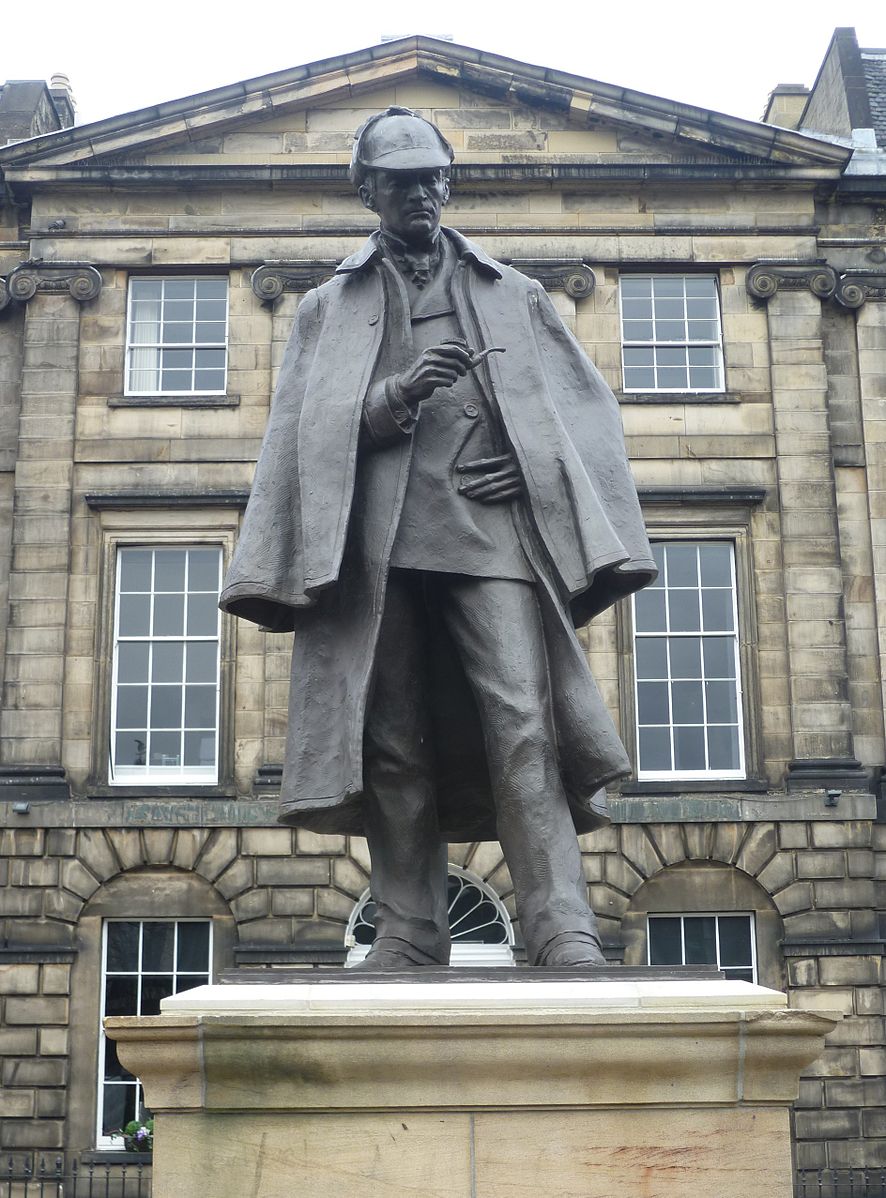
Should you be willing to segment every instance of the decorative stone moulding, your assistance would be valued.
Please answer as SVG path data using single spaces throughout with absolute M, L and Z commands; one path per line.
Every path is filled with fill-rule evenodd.
M 596 280 L 592 270 L 582 262 L 568 259 L 512 259 L 509 263 L 512 267 L 527 276 L 540 282 L 546 290 L 562 290 L 574 300 L 585 298 L 593 292 Z
M 848 308 L 855 309 L 862 307 L 867 300 L 876 301 L 886 301 L 886 270 L 857 270 L 843 273 L 838 280 L 835 297 L 839 303 Z
M 256 269 L 251 276 L 251 287 L 256 296 L 264 302 L 272 304 L 285 292 L 303 293 L 323 283 L 332 277 L 338 264 L 335 260 L 305 260 L 296 262 L 275 261 L 266 263 Z
M 838 280 L 834 269 L 822 261 L 805 262 L 797 261 L 762 261 L 754 264 L 747 273 L 746 284 L 748 292 L 757 299 L 768 301 L 780 290 L 799 290 L 808 289 L 815 295 L 822 299 L 832 298 L 837 290 Z
M 38 292 L 67 292 L 80 303 L 97 298 L 102 286 L 101 273 L 93 266 L 83 263 L 61 262 L 45 263 L 41 261 L 23 263 L 12 271 L 7 279 L 9 298 L 21 302 L 27 302 Z
M 266 303 L 273 304 L 285 292 L 303 293 L 331 278 L 338 264 L 333 260 L 307 260 L 295 262 L 274 261 L 266 263 L 256 269 L 251 276 L 251 287 L 256 296 Z M 563 290 L 574 299 L 581 299 L 591 294 L 595 286 L 595 277 L 591 269 L 580 261 L 565 259 L 513 259 L 509 264 L 522 273 L 541 282 L 546 290 Z

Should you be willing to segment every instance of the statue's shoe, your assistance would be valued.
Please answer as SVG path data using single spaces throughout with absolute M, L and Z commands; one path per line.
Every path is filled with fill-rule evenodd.
M 390 971 L 410 970 L 427 967 L 446 968 L 435 962 L 417 962 L 405 953 L 390 949 L 381 949 L 377 951 L 371 951 L 363 961 L 351 967 L 348 972 L 358 971 L 363 972 Z
M 553 944 L 538 963 L 544 968 L 564 968 L 588 966 L 606 966 L 607 962 L 599 946 L 591 940 L 580 937 L 570 938 L 564 937 Z

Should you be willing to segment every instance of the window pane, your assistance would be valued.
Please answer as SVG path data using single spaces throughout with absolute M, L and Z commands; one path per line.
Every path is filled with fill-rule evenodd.
M 706 769 L 705 750 L 705 731 L 703 727 L 685 726 L 674 727 L 675 769 L 679 771 L 702 771 Z
M 725 724 L 734 723 L 738 720 L 737 699 L 734 683 L 730 681 L 714 681 L 705 683 L 708 722 L 716 724 Z
M 194 339 L 194 327 L 192 322 L 178 321 L 165 323 L 163 331 L 163 339 L 166 344 L 191 344 Z M 174 363 L 166 361 L 164 355 L 164 363 L 171 367 Z M 186 360 L 180 365 L 189 365 Z
M 220 370 L 199 369 L 195 371 L 194 382 L 194 390 L 203 392 L 210 391 L 223 391 L 225 383 L 224 369 Z
M 208 973 L 209 965 L 209 922 L 199 922 L 182 922 L 178 924 L 178 971 Z
M 638 368 L 626 366 L 624 372 L 624 384 L 627 389 L 632 390 L 638 390 L 647 389 L 651 390 L 655 388 L 655 373 L 653 368 Z
M 709 678 L 735 678 L 735 661 L 734 638 L 730 637 L 703 637 L 705 675 Z
M 638 697 L 638 719 L 641 725 L 666 725 L 670 723 L 670 711 L 668 699 L 668 686 L 666 682 L 640 682 L 637 687 Z
M 152 681 L 156 683 L 165 683 L 180 682 L 182 678 L 184 647 L 182 643 L 161 643 L 154 644 L 152 655 Z
M 120 1062 L 117 1055 L 115 1042 L 109 1039 L 104 1040 L 104 1056 L 103 1075 L 105 1079 L 116 1080 L 134 1080 L 133 1076 Z M 121 1012 L 125 1014 L 136 1014 L 134 1009 L 130 1012 Z M 132 980 L 137 982 L 137 978 Z
M 189 595 L 188 600 L 187 633 L 192 636 L 203 635 L 216 635 L 218 628 L 219 614 L 217 594 L 198 593 Z
M 714 916 L 685 916 L 684 920 L 685 960 L 687 964 L 717 964 L 715 920 Z
M 119 1130 L 136 1117 L 136 1101 L 137 1087 L 133 1084 L 108 1084 L 103 1089 L 102 1120 L 103 1135 L 108 1135 Z
M 142 991 L 142 1015 L 156 1015 L 160 1013 L 160 1003 L 162 999 L 169 996 L 174 992 L 172 974 L 147 976 L 143 978 Z
M 672 685 L 673 719 L 675 723 L 688 724 L 704 722 L 703 692 L 701 682 L 689 681 L 675 681 Z
M 163 370 L 161 377 L 161 387 L 163 391 L 167 391 L 172 393 L 190 391 L 192 386 L 192 376 L 190 370 L 186 371 L 180 370 Z
M 119 635 L 124 636 L 144 636 L 149 634 L 150 608 L 150 596 L 138 594 L 121 594 L 119 608 Z
M 709 768 L 713 771 L 729 771 L 738 770 L 740 766 L 739 730 L 737 726 L 712 726 L 707 730 L 709 759 Z
M 694 587 L 698 585 L 698 554 L 697 545 L 688 543 L 684 544 L 676 543 L 668 546 L 666 554 L 667 568 L 667 585 L 671 587 Z
M 195 350 L 195 367 L 202 369 L 206 369 L 223 370 L 225 362 L 225 350 L 201 348 Z
M 155 767 L 170 768 L 181 765 L 181 734 L 177 732 L 162 731 L 151 734 L 150 765 Z
M 179 636 L 183 634 L 184 628 L 184 596 L 180 594 L 157 594 L 154 601 L 154 611 L 153 632 L 155 636 Z
M 134 975 L 108 976 L 105 985 L 105 1015 L 132 1015 L 138 1013 L 138 977 Z
M 639 754 L 640 768 L 644 771 L 654 772 L 671 771 L 673 767 L 671 752 L 670 729 L 666 727 L 639 727 Z
M 138 969 L 139 940 L 139 922 L 110 921 L 107 925 L 107 968 L 109 972 L 124 971 L 134 971 Z
M 154 302 L 160 299 L 162 292 L 162 280 L 146 278 L 133 278 L 130 283 L 133 302 L 149 301 Z
M 651 348 L 639 348 L 633 347 L 624 349 L 624 363 L 626 367 L 651 367 L 654 363 L 654 350 Z
M 117 698 L 116 721 L 117 727 L 121 729 L 143 729 L 147 723 L 148 686 L 134 686 L 128 685 L 118 687 Z
M 684 293 L 684 281 L 681 276 L 665 277 L 659 276 L 654 278 L 654 291 L 657 301 L 661 298 L 674 297 L 682 297 Z
M 642 276 L 623 276 L 620 281 L 622 294 L 623 298 L 641 296 L 651 296 L 652 290 L 652 282 L 650 277 Z
M 149 647 L 147 643 L 133 642 L 120 644 L 118 652 L 118 682 L 123 683 L 146 682 L 148 678 Z
M 215 642 L 200 642 L 187 645 L 187 671 L 186 678 L 189 683 L 200 682 L 215 682 L 217 675 L 217 647 Z
M 646 588 L 638 593 L 635 598 L 635 613 L 636 627 L 639 632 L 650 632 L 664 631 L 666 627 L 665 606 L 665 591 L 655 588 Z
M 672 638 L 670 645 L 671 678 L 690 678 L 697 679 L 701 678 L 701 639 L 697 637 Z
M 648 922 L 649 950 L 649 961 L 651 965 L 679 965 L 683 963 L 681 936 L 681 921 L 679 916 L 675 917 L 660 917 L 650 918 Z
M 643 679 L 666 678 L 668 673 L 667 642 L 664 637 L 645 637 L 637 639 L 636 650 L 637 677 Z
M 651 320 L 624 319 L 624 337 L 625 341 L 652 341 L 654 338 L 654 326 Z
M 186 299 L 192 301 L 195 293 L 195 279 L 166 279 L 164 282 L 164 298 L 167 303 L 171 301 L 180 301 Z
M 221 555 L 217 548 L 209 549 L 193 549 L 188 552 L 188 591 L 210 591 L 217 594 L 219 584 L 219 567 Z
M 144 971 L 167 971 L 173 969 L 174 959 L 174 935 L 175 925 L 171 922 L 162 922 L 146 921 L 143 926 L 143 963 L 142 967 Z
M 670 590 L 668 608 L 669 606 L 670 627 L 672 632 L 693 631 L 699 631 L 700 627 L 698 592 L 694 590 Z
M 151 691 L 151 727 L 163 729 L 181 727 L 182 700 L 182 687 L 164 684 L 152 686 Z
M 142 729 L 116 733 L 115 741 L 115 761 L 118 766 L 144 766 L 146 762 L 147 731 Z
M 204 975 L 179 975 L 177 978 L 176 989 L 176 993 L 181 993 L 185 991 L 191 990 L 199 986 L 207 984 L 207 977 Z
M 666 389 L 685 390 L 688 385 L 688 374 L 684 367 L 677 368 L 671 367 L 660 367 L 657 371 L 657 386 L 661 389 Z
M 185 573 L 186 551 L 177 549 L 157 549 L 155 553 L 155 590 L 163 592 L 179 592 L 184 590 L 185 582 Z
M 749 966 L 752 961 L 751 936 L 751 922 L 749 917 L 745 915 L 729 916 L 721 915 L 719 919 L 720 961 L 723 966 Z
M 194 766 L 211 767 L 215 765 L 216 755 L 215 744 L 216 740 L 215 733 L 211 731 L 187 731 L 184 736 L 185 752 L 184 762 L 185 766 Z
M 731 631 L 733 627 L 733 607 L 731 590 L 721 589 L 712 589 L 703 591 L 702 602 L 704 621 L 704 627 L 706 631 Z
M 119 553 L 120 561 L 120 588 L 122 592 L 149 592 L 151 588 L 152 555 L 150 551 L 131 549 L 121 549 Z
M 186 686 L 185 715 L 185 726 L 189 728 L 210 728 L 215 726 L 216 706 L 216 692 L 214 686 Z
M 226 278 L 204 278 L 196 281 L 196 290 L 199 298 L 227 299 L 227 293 L 228 283 Z

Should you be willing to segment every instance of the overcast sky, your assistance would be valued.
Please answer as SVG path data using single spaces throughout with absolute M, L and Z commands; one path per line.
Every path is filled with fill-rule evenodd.
M 855 26 L 862 47 L 886 47 L 886 2 L 882 0 L 734 0 L 726 6 L 711 0 L 558 0 L 554 4 L 521 0 L 446 0 L 435 7 L 396 0 L 373 4 L 363 0 L 260 0 L 196 4 L 191 0 L 149 0 L 139 4 L 102 0 L 46 0 L 32 8 L 18 0 L 6 17 L 0 53 L 0 78 L 45 78 L 62 71 L 71 78 L 80 124 L 378 43 L 387 34 L 453 35 L 454 41 L 525 61 L 758 120 L 769 92 L 778 83 L 812 83 L 835 26 Z

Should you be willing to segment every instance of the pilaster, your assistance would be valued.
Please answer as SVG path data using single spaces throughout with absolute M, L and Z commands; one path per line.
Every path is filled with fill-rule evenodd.
M 88 265 L 27 263 L 10 273 L 8 287 L 12 300 L 25 304 L 18 458 L 15 469 L 6 676 L 0 724 L 0 762 L 49 766 L 61 761 L 62 705 L 71 525 L 74 425 L 78 386 L 80 304 L 96 297 L 101 287 L 101 274 Z
M 836 491 L 829 425 L 821 302 L 833 295 L 838 281 L 832 268 L 820 263 L 758 264 L 748 272 L 748 288 L 752 295 L 767 302 L 779 498 L 781 512 L 784 580 L 788 635 L 791 718 L 794 760 L 850 759 L 853 752 L 851 710 L 848 692 L 848 663 Z

